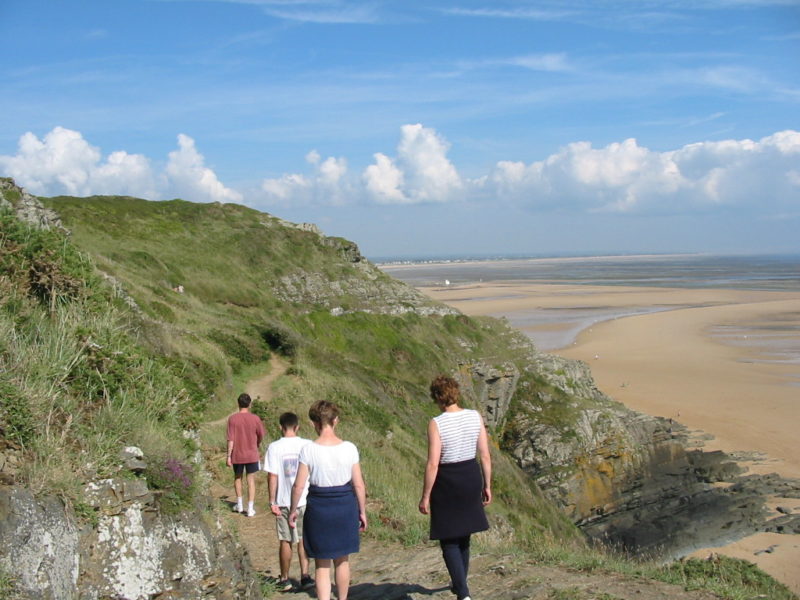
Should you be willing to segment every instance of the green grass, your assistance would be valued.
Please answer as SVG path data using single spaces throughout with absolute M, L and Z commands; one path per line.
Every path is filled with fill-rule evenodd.
M 772 600 L 797 600 L 797 596 L 786 587 L 762 571 L 753 563 L 720 555 L 711 560 L 687 559 L 665 564 L 645 559 L 641 560 L 613 553 L 604 549 L 564 544 L 558 539 L 530 548 L 527 552 L 528 557 L 540 563 L 589 572 L 611 572 L 621 574 L 632 579 L 651 579 L 680 586 L 686 590 L 703 590 L 712 593 L 725 600 L 751 600 L 755 598 L 768 598 Z
M 120 445 L 137 444 L 152 456 L 185 460 L 193 450 L 180 433 L 183 428 L 224 418 L 247 381 L 262 374 L 269 355 L 279 355 L 291 365 L 274 383 L 272 400 L 254 407 L 277 438 L 275 423 L 279 414 L 288 409 L 300 414 L 306 437 L 314 437 L 304 418 L 310 405 L 320 397 L 336 401 L 342 408 L 340 435 L 359 446 L 367 485 L 372 537 L 417 545 L 427 536 L 427 520 L 416 511 L 425 459 L 425 426 L 436 411 L 427 394 L 428 382 L 439 373 L 452 373 L 475 361 L 525 367 L 529 350 L 518 334 L 501 321 L 460 316 L 391 316 L 357 310 L 379 308 L 380 303 L 353 291 L 358 285 L 389 290 L 392 284 L 384 274 L 352 265 L 353 244 L 278 225 L 272 217 L 239 205 L 195 204 L 183 201 L 153 202 L 124 197 L 62 198 L 45 199 L 72 232 L 70 240 L 34 232 L 7 219 L 3 223 L 0 292 L 0 359 L 11 375 L 0 382 L 16 400 L 5 405 L 3 419 L 25 444 L 31 460 L 25 475 L 32 486 L 75 496 L 77 477 L 89 465 L 98 474 L 111 473 Z M 585 569 L 626 570 L 635 576 L 684 578 L 684 585 L 695 585 L 689 573 L 642 566 L 586 548 L 579 533 L 501 450 L 504 435 L 515 435 L 515 422 L 532 416 L 525 405 L 538 406 L 537 417 L 560 426 L 567 437 L 576 413 L 575 399 L 548 384 L 535 373 L 524 374 L 506 431 L 492 431 L 495 500 L 489 511 L 493 524 L 513 535 L 516 546 L 539 558 Z M 281 300 L 284 276 L 350 284 L 343 291 L 331 285 L 319 296 L 296 303 Z M 140 308 L 131 312 L 100 279 L 95 268 L 117 279 Z M 224 445 L 224 426 L 201 429 L 204 443 Z M 26 276 L 36 259 L 41 276 L 33 288 Z M 333 317 L 330 307 L 338 306 L 357 311 Z M 35 429 L 24 407 L 27 399 Z M 557 401 L 542 403 L 543 394 Z M 490 548 L 492 539 L 478 541 Z M 183 295 L 172 289 L 183 284 Z
M 15 591 L 15 581 L 13 577 L 2 563 L 0 563 L 0 600 L 14 600 L 18 597 Z
M 148 454 L 171 453 L 178 458 L 188 457 L 190 449 L 176 442 L 183 427 L 194 419 L 196 408 L 172 365 L 140 345 L 128 314 L 92 270 L 91 260 L 78 252 L 63 236 L 30 228 L 5 214 L 0 214 L 0 338 L 0 390 L 2 394 L 0 421 L 7 436 L 19 443 L 27 454 L 21 478 L 37 493 L 56 493 L 79 503 L 81 481 L 117 472 L 119 449 L 125 445 L 140 445 Z

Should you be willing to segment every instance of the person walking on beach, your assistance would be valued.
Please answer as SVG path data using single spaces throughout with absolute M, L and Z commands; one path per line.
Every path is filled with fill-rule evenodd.
M 445 564 L 451 579 L 451 589 L 459 600 L 471 600 L 467 581 L 469 566 L 471 534 L 489 529 L 484 507 L 492 501 L 491 482 L 491 460 L 486 429 L 481 415 L 475 410 L 461 408 L 458 403 L 460 396 L 458 383 L 451 377 L 439 376 L 431 383 L 430 394 L 442 412 L 428 423 L 428 454 L 419 509 L 422 514 L 430 514 L 430 539 L 439 540 Z M 476 451 L 481 464 L 476 460 Z
M 271 512 L 276 516 L 276 527 L 279 544 L 279 556 L 280 578 L 277 584 L 278 591 L 283 592 L 291 591 L 293 586 L 289 578 L 289 573 L 292 556 L 292 544 L 297 544 L 297 551 L 301 574 L 300 585 L 303 590 L 314 586 L 314 581 L 309 574 L 309 562 L 302 543 L 303 533 L 302 520 L 306 504 L 307 484 L 300 497 L 297 508 L 298 518 L 297 526 L 293 528 L 289 526 L 289 512 L 292 490 L 298 470 L 300 449 L 312 441 L 298 436 L 299 420 L 295 413 L 287 412 L 280 415 L 279 422 L 283 436 L 269 445 L 266 452 L 264 464 L 267 472 L 270 504 Z
M 367 520 L 365 505 L 366 495 L 358 451 L 355 445 L 338 437 L 335 430 L 339 420 L 339 410 L 336 404 L 320 399 L 309 410 L 309 416 L 319 437 L 314 442 L 306 445 L 300 451 L 298 472 L 292 491 L 292 500 L 289 516 L 290 525 L 297 527 L 298 509 L 305 484 L 309 481 L 307 503 L 303 521 L 304 534 L 302 539 L 307 555 L 315 559 L 316 592 L 318 600 L 330 600 L 332 588 L 331 571 L 333 567 L 338 600 L 347 600 L 350 580 L 349 554 L 358 552 L 360 545 L 359 532 L 367 529 Z
M 255 473 L 261 469 L 259 461 L 260 455 L 259 446 L 266 433 L 261 419 L 256 415 L 250 412 L 251 399 L 247 393 L 241 393 L 237 400 L 239 411 L 228 418 L 227 425 L 227 465 L 232 467 L 234 472 L 234 486 L 237 499 L 234 508 L 235 512 L 243 512 L 242 483 L 243 473 L 247 473 L 248 501 L 247 517 L 253 517 L 256 513 L 254 508 L 255 494 Z

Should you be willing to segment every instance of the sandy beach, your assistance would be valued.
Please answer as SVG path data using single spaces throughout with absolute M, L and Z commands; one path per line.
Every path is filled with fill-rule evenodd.
M 799 426 L 800 402 L 800 322 L 800 292 L 541 284 L 517 281 L 419 288 L 425 293 L 470 315 L 506 316 L 513 326 L 544 342 L 547 351 L 588 362 L 598 385 L 606 394 L 639 412 L 676 419 L 698 434 L 708 433 L 704 448 L 736 453 L 757 453 L 757 459 L 743 464 L 753 473 L 777 473 L 786 477 L 800 477 Z M 696 556 L 706 556 L 713 551 L 751 560 L 800 594 L 800 536 L 758 534 L 722 548 L 699 550 Z M 800 511 L 800 500 L 772 499 Z M 773 551 L 754 554 L 776 543 Z

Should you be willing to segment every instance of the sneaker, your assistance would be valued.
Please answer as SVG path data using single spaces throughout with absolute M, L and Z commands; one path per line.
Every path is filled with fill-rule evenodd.
M 276 590 L 279 592 L 291 592 L 294 588 L 293 583 L 288 579 L 283 580 L 279 580 L 276 585 Z
M 252 508 L 247 511 L 247 516 L 249 517 L 253 517 L 257 514 L 256 513 L 255 509 Z
M 301 589 L 305 590 L 309 589 L 315 585 L 315 580 L 309 575 L 302 575 L 300 582 Z
M 236 503 L 233 508 L 233 512 L 238 513 L 244 512 L 243 511 L 243 507 L 241 503 Z

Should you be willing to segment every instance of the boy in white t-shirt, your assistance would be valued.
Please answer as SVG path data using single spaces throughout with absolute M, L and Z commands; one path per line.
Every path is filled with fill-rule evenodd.
M 297 473 L 299 456 L 301 448 L 312 441 L 298 436 L 299 422 L 296 414 L 288 412 L 281 415 L 279 419 L 282 433 L 282 437 L 269 445 L 265 457 L 265 468 L 268 472 L 269 494 L 271 511 L 276 517 L 276 526 L 279 542 L 280 579 L 278 583 L 278 591 L 290 591 L 294 588 L 288 577 L 292 554 L 292 543 L 297 544 L 297 550 L 301 571 L 300 588 L 307 589 L 315 585 L 309 574 L 309 562 L 303 546 L 302 513 L 306 505 L 307 483 L 299 504 L 297 528 L 290 528 L 288 518 L 292 489 Z

